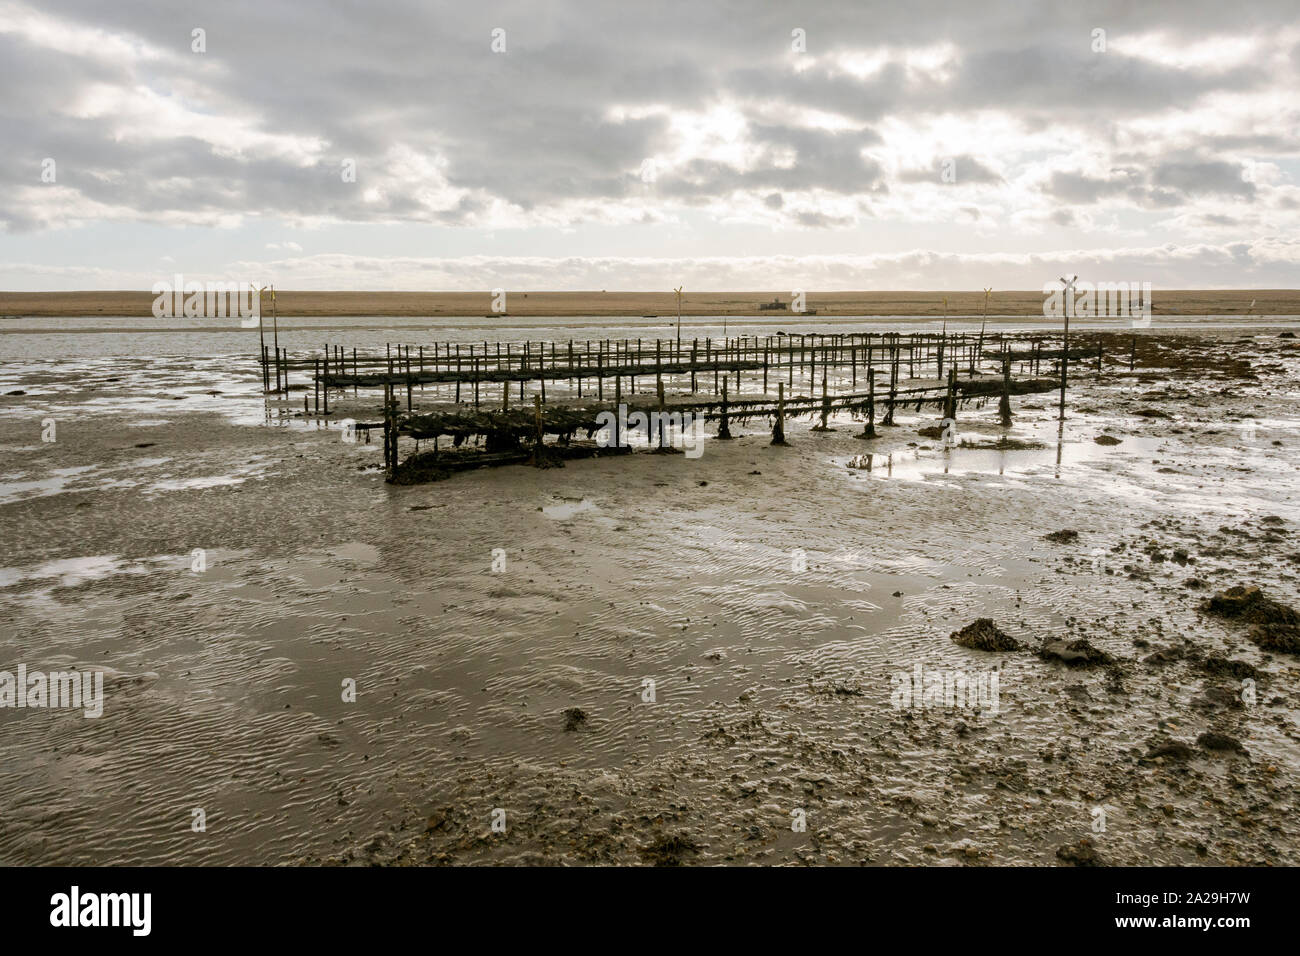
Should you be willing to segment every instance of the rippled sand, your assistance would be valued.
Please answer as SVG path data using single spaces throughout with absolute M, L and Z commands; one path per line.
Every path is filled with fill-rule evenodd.
M 846 417 L 825 435 L 787 424 L 791 448 L 772 449 L 757 422 L 695 459 L 644 455 L 472 473 L 426 487 L 387 487 L 375 469 L 381 446 L 341 443 L 338 431 L 263 409 L 252 368 L 225 358 L 107 359 L 6 368 L 0 403 L 0 666 L 103 668 L 108 702 L 98 721 L 64 711 L 0 710 L 0 863 L 613 862 L 1057 863 L 1056 848 L 1089 837 L 1107 863 L 1299 863 L 1296 658 L 1262 653 L 1238 629 L 1195 612 L 1209 590 L 1248 581 L 1296 605 L 1297 441 L 1300 349 L 1273 331 L 1202 337 L 1195 365 L 1182 336 L 1146 379 L 1079 375 L 1060 441 L 1050 395 L 1017 399 L 1013 435 L 1044 447 L 1014 452 L 943 448 L 915 433 L 936 416 L 903 414 L 871 444 Z M 893 709 L 891 676 L 917 665 L 979 673 L 1001 664 L 999 712 Z M 983 616 L 1032 647 L 1050 638 L 1084 636 L 1120 660 L 1119 671 L 1070 670 L 1025 652 L 993 654 L 957 647 L 948 634 Z M 1149 664 L 1151 652 L 1183 643 L 1255 664 L 1263 674 L 1254 708 L 1204 701 L 1223 681 L 1187 660 Z M 1240 738 L 1250 756 L 1203 752 L 1188 761 L 1141 761 L 1155 738 L 1194 742 L 1208 728 Z M 993 405 L 961 411 L 962 437 L 991 439 L 1001 434 Z M 1049 544 L 1041 536 L 1067 527 L 1081 532 L 1075 544 Z M 58 421 L 57 442 L 39 440 L 45 417 Z M 206 812 L 206 833 L 190 829 L 195 807 Z M 357 702 L 341 699 L 344 680 L 356 680 Z M 505 810 L 506 833 L 492 832 L 494 809 Z M 193 549 L 206 551 L 206 571 L 192 571 Z M 505 549 L 506 569 L 493 573 L 493 549 Z M 1151 559 L 1184 549 L 1190 563 Z M 848 467 L 870 450 L 871 470 Z M 1170 419 L 1135 415 L 1156 406 Z

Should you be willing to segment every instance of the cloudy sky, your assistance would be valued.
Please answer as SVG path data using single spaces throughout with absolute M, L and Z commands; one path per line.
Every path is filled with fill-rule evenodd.
M 142 289 L 179 271 L 189 279 L 251 279 L 285 288 L 508 289 L 881 289 L 1038 288 L 1066 268 L 1094 281 L 1151 281 L 1155 287 L 1300 287 L 1300 9 L 1295 0 L 1256 2 L 777 2 L 308 2 L 304 0 L 0 0 L 0 289 Z

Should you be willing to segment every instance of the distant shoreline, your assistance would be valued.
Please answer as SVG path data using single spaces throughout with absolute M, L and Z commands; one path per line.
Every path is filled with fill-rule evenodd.
M 501 319 L 559 317 L 677 319 L 677 306 L 673 292 L 506 292 L 506 312 L 494 313 L 491 292 L 278 291 L 274 307 L 281 318 L 326 317 L 401 317 L 439 319 L 474 317 Z M 980 317 L 986 307 L 982 290 L 947 292 L 905 291 L 887 292 L 806 292 L 806 307 L 816 315 L 758 308 L 776 298 L 789 305 L 790 291 L 751 291 L 684 294 L 682 304 L 682 318 L 741 317 L 777 322 L 862 317 L 943 317 L 945 296 L 950 319 Z M 0 319 L 91 317 L 151 317 L 154 296 L 148 291 L 81 291 L 77 292 L 0 292 Z M 1153 315 L 1196 317 L 1207 315 L 1247 316 L 1300 315 L 1300 290 L 1153 290 Z M 992 292 L 987 301 L 989 318 L 1043 317 L 1044 294 L 1036 290 Z M 270 315 L 269 301 L 264 297 L 263 312 Z

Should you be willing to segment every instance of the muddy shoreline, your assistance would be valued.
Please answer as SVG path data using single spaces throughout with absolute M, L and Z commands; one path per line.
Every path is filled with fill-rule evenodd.
M 788 448 L 772 448 L 759 421 L 693 459 L 642 455 L 459 475 L 433 486 L 385 487 L 374 466 L 379 446 L 341 445 L 335 431 L 259 416 L 254 368 L 216 363 L 184 387 L 151 361 L 31 368 L 8 378 L 0 410 L 5 551 L 0 576 L 4 660 L 105 668 L 108 697 L 103 718 L 0 710 L 6 779 L 0 786 L 0 859 L 11 864 L 173 863 L 508 864 L 1295 865 L 1300 859 L 1297 656 L 1252 641 L 1250 624 L 1202 610 L 1214 594 L 1245 584 L 1287 607 L 1297 607 L 1297 444 L 1300 347 L 1275 331 L 1151 334 L 1159 345 L 1132 375 L 1077 372 L 1063 432 L 1050 396 L 1017 398 L 1011 431 L 998 427 L 996 401 L 961 410 L 962 448 L 919 436 L 935 414 L 905 414 L 868 444 L 847 416 L 828 434 L 787 422 Z M 897 677 L 917 668 L 982 677 L 998 668 L 998 707 L 894 706 Z M 960 645 L 951 635 L 985 617 L 1020 647 L 998 652 Z M 39 421 L 60 418 L 59 441 L 41 444 Z M 1107 657 L 1078 667 L 1080 640 Z M 206 809 L 207 832 L 190 830 L 193 808 Z M 192 549 L 206 549 L 207 570 L 191 571 Z M 357 681 L 356 702 L 341 699 L 343 680 Z

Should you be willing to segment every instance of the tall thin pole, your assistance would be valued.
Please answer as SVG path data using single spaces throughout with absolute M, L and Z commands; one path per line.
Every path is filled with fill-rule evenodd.
M 683 287 L 678 286 L 675 290 L 677 303 L 677 328 L 676 351 L 680 354 L 681 346 L 681 309 L 682 291 Z
M 1059 421 L 1063 422 L 1065 416 L 1066 394 L 1069 354 L 1069 306 L 1072 296 L 1072 292 L 1078 277 L 1076 275 L 1067 280 L 1063 276 L 1061 280 L 1064 286 L 1063 305 L 1064 320 L 1063 345 L 1061 360 L 1061 375 L 1059 405 Z
M 279 355 L 278 340 L 278 318 L 276 308 L 275 292 L 273 284 L 271 287 L 271 295 L 273 311 L 273 329 L 274 345 L 277 357 Z M 280 391 L 280 381 L 279 366 L 277 361 L 277 391 Z
M 970 374 L 973 376 L 975 372 L 976 364 L 982 357 L 982 342 L 984 337 L 987 320 L 987 314 L 989 298 L 993 287 L 989 287 L 984 289 L 985 294 L 983 315 L 980 333 L 975 355 L 972 358 L 970 366 Z
M 937 356 L 937 377 L 942 378 L 944 366 L 944 354 L 946 343 L 946 317 L 948 302 L 947 297 L 943 297 L 943 321 L 940 341 Z
M 259 345 L 260 343 L 260 354 L 262 358 L 264 392 L 269 391 L 269 371 L 267 365 L 267 355 L 264 338 L 264 323 L 260 301 L 260 289 L 258 295 Z

